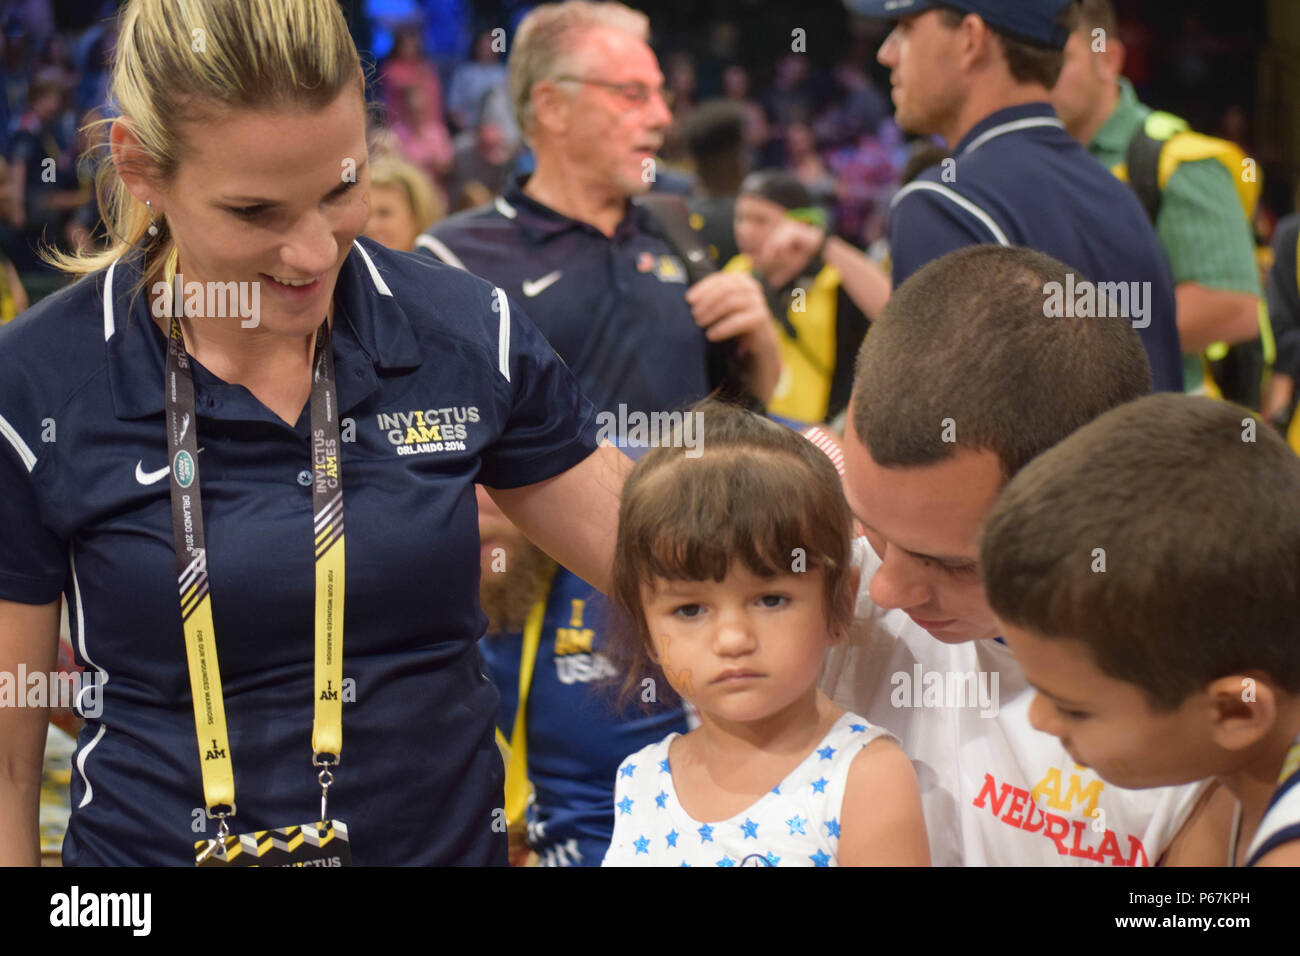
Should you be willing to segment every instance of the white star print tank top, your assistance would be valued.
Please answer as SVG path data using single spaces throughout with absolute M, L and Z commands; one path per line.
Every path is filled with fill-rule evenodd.
M 603 866 L 837 866 L 841 806 L 852 759 L 873 739 L 891 734 L 848 711 L 839 718 L 814 751 L 779 784 L 740 813 L 724 821 L 702 823 L 688 815 L 678 801 L 667 754 L 676 732 L 626 758 L 617 772 L 615 787 L 615 829 Z

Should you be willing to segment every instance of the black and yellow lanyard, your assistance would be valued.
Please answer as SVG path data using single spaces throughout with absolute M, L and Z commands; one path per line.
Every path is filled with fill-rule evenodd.
M 179 322 L 183 309 L 182 289 L 173 288 L 165 379 L 165 395 L 171 477 L 172 518 L 180 600 L 207 816 L 220 820 L 217 845 L 229 834 L 227 819 L 236 813 L 233 774 L 209 590 L 199 476 L 194 384 Z M 312 735 L 313 766 L 320 767 L 318 781 L 322 787 L 320 821 L 327 821 L 327 796 L 340 755 L 342 734 L 341 703 L 345 562 L 338 407 L 328 318 L 317 329 L 311 397 L 311 447 L 313 487 L 315 583 L 314 717 Z M 166 283 L 172 288 L 177 256 L 174 249 L 167 262 Z

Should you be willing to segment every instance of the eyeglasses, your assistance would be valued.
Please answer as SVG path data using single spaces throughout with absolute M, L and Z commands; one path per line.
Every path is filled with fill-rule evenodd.
M 639 82 L 617 83 L 573 76 L 559 76 L 553 78 L 553 82 L 574 82 L 582 84 L 599 86 L 614 90 L 631 107 L 640 108 L 648 104 L 653 96 L 663 98 L 663 86 L 652 89 Z

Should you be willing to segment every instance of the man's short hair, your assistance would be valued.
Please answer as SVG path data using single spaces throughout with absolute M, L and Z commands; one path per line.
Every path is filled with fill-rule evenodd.
M 1264 672 L 1287 693 L 1300 692 L 1300 460 L 1268 425 L 1254 420 L 1244 408 L 1207 398 L 1166 393 L 1150 396 L 1108 412 L 1029 465 L 1007 486 L 984 527 L 981 568 L 990 605 L 1002 620 L 1046 638 L 1068 638 L 1085 642 L 1102 672 L 1140 687 L 1155 710 L 1171 710 L 1216 678 L 1252 671 Z
M 855 431 L 877 464 L 886 467 L 919 467 L 946 461 L 960 449 L 988 450 L 996 453 L 1007 481 L 1032 459 L 1105 411 L 1151 391 L 1150 369 L 1140 338 L 1127 319 L 1046 317 L 1047 284 L 1064 283 L 1071 268 L 1040 252 L 1020 247 L 974 246 L 953 251 L 925 265 L 897 289 L 867 335 L 858 356 L 851 409 Z
M 1078 23 L 1076 29 L 1080 29 L 1090 33 L 1095 29 L 1102 29 L 1108 36 L 1116 34 L 1118 27 L 1118 23 L 1112 0 L 1078 0 L 1077 6 L 1078 12 Z
M 683 130 L 689 151 L 696 162 L 707 161 L 720 155 L 729 156 L 744 147 L 745 110 L 742 104 L 729 99 L 712 99 L 700 104 L 687 115 Z
M 1038 83 L 1051 90 L 1055 85 L 1064 66 L 1064 51 L 1030 43 L 1011 36 L 990 24 L 986 24 L 999 40 L 1011 75 L 1017 83 Z M 960 24 L 968 12 L 953 7 L 939 6 L 937 9 L 944 25 L 953 30 Z M 1066 3 L 1056 19 L 1068 32 L 1073 32 L 1077 23 L 1077 2 Z
M 629 33 L 646 43 L 649 37 L 649 19 L 645 14 L 614 1 L 566 0 L 561 3 L 545 3 L 536 7 L 523 18 L 516 32 L 508 62 L 509 85 L 520 130 L 527 135 L 533 120 L 531 94 L 534 84 L 564 74 L 569 56 L 586 32 L 594 28 L 612 28 Z
M 689 113 L 683 124 L 683 133 L 694 164 L 697 178 L 705 196 L 720 198 L 734 198 L 747 165 L 747 151 L 744 138 L 745 110 L 742 104 L 731 100 L 716 99 L 703 102 Z

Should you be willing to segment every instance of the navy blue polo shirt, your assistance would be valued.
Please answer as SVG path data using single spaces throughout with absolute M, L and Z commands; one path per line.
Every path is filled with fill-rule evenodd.
M 554 352 L 514 303 L 477 277 L 359 239 L 341 269 L 335 294 L 334 349 L 341 416 L 347 588 L 344 621 L 343 747 L 328 810 L 348 824 L 356 864 L 504 864 L 507 846 L 495 810 L 503 806 L 503 766 L 493 738 L 499 696 L 479 670 L 476 643 L 487 624 L 478 606 L 478 537 L 474 482 L 507 489 L 548 479 L 586 458 L 595 447 L 594 411 Z M 67 597 L 78 664 L 104 677 L 102 716 L 87 719 L 74 760 L 65 864 L 193 864 L 193 841 L 215 832 L 202 815 L 203 794 L 175 575 L 163 411 L 164 335 L 148 314 L 147 295 L 131 296 L 140 268 L 132 256 L 49 297 L 0 332 L 0 598 L 32 604 Z M 199 450 L 212 605 L 236 786 L 235 833 L 305 823 L 318 815 L 320 791 L 311 764 L 314 591 L 308 405 L 291 428 L 240 386 L 227 384 L 194 362 Z
M 709 390 L 705 339 L 684 299 L 688 281 L 685 267 L 658 230 L 650 213 L 632 203 L 612 236 L 607 237 L 592 225 L 563 216 L 523 194 L 520 179 L 493 203 L 446 219 L 416 241 L 419 246 L 450 265 L 465 268 L 502 288 L 526 305 L 529 315 L 576 376 L 584 392 L 598 409 L 616 412 L 620 402 L 632 413 L 680 408 L 704 397 Z
M 953 250 L 973 244 L 1027 246 L 1056 258 L 1093 282 L 1150 282 L 1149 326 L 1137 329 L 1148 355 L 1155 390 L 1183 391 L 1183 377 L 1172 274 L 1159 240 L 1132 189 L 1117 179 L 1068 134 L 1049 103 L 1033 103 L 1000 110 L 979 121 L 954 148 L 955 166 L 930 168 L 894 195 L 889 228 L 894 288 L 927 263 Z
M 544 866 L 599 866 L 608 848 L 614 829 L 614 784 L 619 765 L 629 755 L 674 733 L 688 732 L 684 703 L 674 696 L 661 697 L 667 682 L 658 676 L 655 685 L 639 685 L 633 702 L 622 709 L 616 705 L 621 676 L 602 651 L 610 631 L 609 606 L 605 597 L 575 575 L 559 567 L 549 592 L 527 705 L 526 723 L 528 774 L 536 793 L 528 808 L 528 845 L 537 852 Z M 523 633 L 488 634 L 479 642 L 487 676 L 497 685 L 502 700 L 498 725 L 508 739 L 512 732 L 517 704 Z

